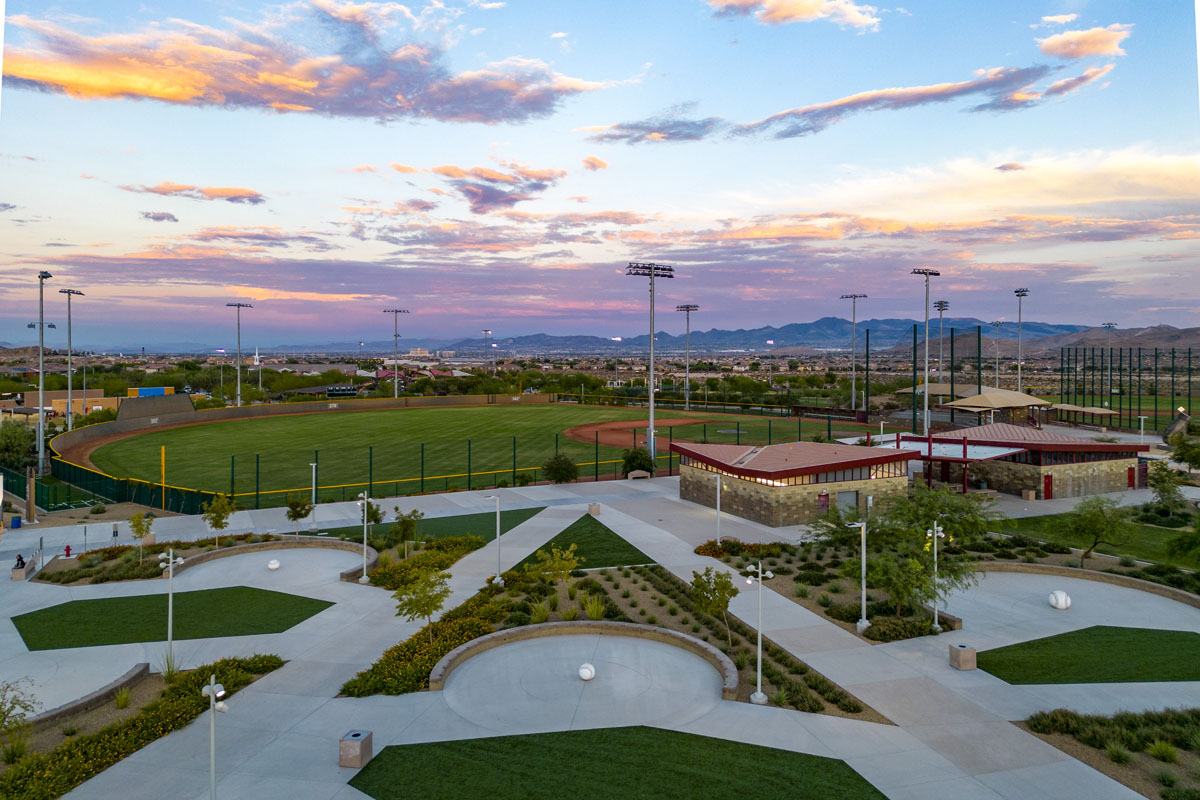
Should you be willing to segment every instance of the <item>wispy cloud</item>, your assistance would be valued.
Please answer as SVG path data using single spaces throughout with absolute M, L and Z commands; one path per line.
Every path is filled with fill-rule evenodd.
M 179 222 L 178 218 L 173 214 L 169 212 L 157 211 L 146 211 L 141 213 L 141 217 L 147 220 L 158 222 Z
M 1035 23 L 1030 25 L 1031 28 L 1046 27 L 1054 25 L 1063 25 L 1074 21 L 1078 18 L 1078 14 L 1074 13 L 1069 14 L 1051 15 L 1041 17 L 1040 23 Z
M 1086 30 L 1065 31 L 1037 41 L 1042 53 L 1066 59 L 1078 59 L 1094 56 L 1123 56 L 1125 52 L 1120 46 L 1123 41 L 1131 35 L 1133 25 L 1123 24 L 1114 24 L 1106 27 L 1098 27 Z
M 995 167 L 995 170 L 1003 172 L 1014 171 L 1018 171 L 1026 169 L 1025 165 L 1015 162 L 1006 162 Z
M 282 113 L 314 113 L 338 117 L 365 117 L 383 121 L 426 118 L 448 121 L 492 123 L 523 121 L 552 114 L 567 97 L 601 88 L 606 84 L 564 76 L 537 59 L 508 58 L 453 75 L 444 65 L 440 48 L 411 41 L 400 46 L 383 41 L 388 30 L 403 21 L 411 30 L 422 30 L 421 19 L 401 4 L 368 2 L 357 4 L 313 0 L 293 6 L 296 31 L 273 19 L 257 25 L 236 21 L 224 30 L 181 20 L 114 35 L 85 35 L 48 20 L 17 14 L 7 19 L 13 27 L 26 32 L 28 41 L 7 46 L 4 81 L 11 86 L 57 92 L 84 99 L 129 98 L 197 106 L 270 109 Z M 334 46 L 327 52 L 306 51 L 299 42 L 312 40 L 311 30 L 319 26 Z M 429 7 L 449 14 L 441 3 Z
M 728 129 L 728 123 L 720 117 L 690 118 L 684 115 L 696 104 L 688 103 L 675 106 L 655 117 L 589 129 L 593 134 L 588 139 L 595 142 L 623 142 L 628 144 L 697 141 Z
M 13 210 L 17 207 L 15 204 L 4 202 L 0 202 L 0 212 L 5 212 Z
M 876 29 L 880 21 L 876 7 L 847 0 L 707 0 L 717 16 L 753 16 L 759 23 L 768 25 L 825 20 L 841 25 L 864 29 Z
M 589 155 L 585 157 L 582 161 L 585 168 L 590 171 L 595 171 L 607 169 L 609 165 L 608 163 L 598 157 Z
M 267 199 L 259 192 L 248 188 L 201 186 L 163 181 L 155 186 L 137 185 L 121 185 L 121 189 L 132 192 L 149 193 L 164 196 L 174 196 L 205 200 L 222 200 L 232 203 L 261 204 Z

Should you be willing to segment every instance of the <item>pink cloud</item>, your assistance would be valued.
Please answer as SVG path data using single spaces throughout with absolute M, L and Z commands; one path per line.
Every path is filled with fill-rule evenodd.
M 261 204 L 267 199 L 258 191 L 244 188 L 200 186 L 163 181 L 156 186 L 134 185 L 124 185 L 119 188 L 127 191 L 157 194 L 163 196 L 175 196 L 206 200 L 222 200 L 233 203 Z
M 595 156 L 587 156 L 582 161 L 585 168 L 590 171 L 595 171 L 607 169 L 609 163 Z
M 717 16 L 748 16 L 752 14 L 760 23 L 769 25 L 826 20 L 845 26 L 869 29 L 877 29 L 880 19 L 875 15 L 878 9 L 869 5 L 856 3 L 851 0 L 708 0 L 709 6 L 714 9 Z
M 1077 59 L 1100 55 L 1107 56 L 1120 56 L 1126 53 L 1119 45 L 1130 35 L 1132 25 L 1124 24 L 1114 24 L 1104 28 L 1098 27 L 1086 30 L 1067 31 L 1037 40 L 1041 53 L 1068 59 Z

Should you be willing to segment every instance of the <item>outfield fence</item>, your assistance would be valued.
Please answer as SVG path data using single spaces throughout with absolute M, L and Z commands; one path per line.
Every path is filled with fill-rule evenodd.
M 543 466 L 552 455 L 563 453 L 578 465 L 580 481 L 620 478 L 624 449 L 645 445 L 645 428 L 611 426 L 591 432 L 591 442 L 574 440 L 562 434 L 546 434 L 438 440 L 392 446 L 386 444 L 386 431 L 380 431 L 380 443 L 363 447 L 339 447 L 231 453 L 226 468 L 189 461 L 197 455 L 168 452 L 165 482 L 115 476 L 65 459 L 56 453 L 51 459 L 52 474 L 64 483 L 55 488 L 97 501 L 130 502 L 185 514 L 198 514 L 217 493 L 229 495 L 239 508 L 278 507 L 295 497 L 316 497 L 317 502 L 352 500 L 362 491 L 375 498 L 536 483 L 545 480 Z M 864 434 L 866 427 L 828 417 L 821 420 L 764 416 L 660 428 L 659 440 L 757 445 Z M 678 466 L 678 455 L 660 452 L 656 457 L 657 474 L 674 474 Z

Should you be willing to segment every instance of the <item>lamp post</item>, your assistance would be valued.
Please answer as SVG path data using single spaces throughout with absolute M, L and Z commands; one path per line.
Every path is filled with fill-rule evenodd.
M 847 527 L 860 529 L 861 537 L 861 560 L 860 577 L 861 599 L 860 619 L 856 622 L 856 630 L 862 635 L 871 624 L 867 618 L 866 579 L 867 521 L 856 522 L 846 523 Z
M 227 712 L 227 706 L 223 699 L 227 694 L 222 684 L 216 683 L 215 674 L 211 674 L 210 682 L 201 689 L 202 696 L 207 697 L 210 701 L 210 800 L 216 800 L 216 786 L 215 767 L 216 761 L 215 738 L 215 724 L 216 712 Z
M 242 360 L 240 340 L 240 312 L 242 308 L 252 308 L 252 304 L 242 303 L 227 303 L 226 307 L 234 307 L 237 311 L 237 353 L 236 376 L 237 385 L 236 390 L 236 406 L 241 407 L 241 364 Z
M 933 620 L 932 630 L 940 633 L 942 629 L 939 623 L 938 594 L 938 540 L 945 537 L 944 530 L 938 521 L 934 521 L 932 529 L 927 530 L 927 538 L 932 540 L 934 563 L 933 579 L 934 587 Z
M 1023 392 L 1022 375 L 1023 357 L 1022 340 L 1023 300 L 1029 293 L 1028 288 L 1019 288 L 1013 291 L 1018 300 L 1018 348 L 1017 371 L 1017 392 Z
M 44 316 L 44 282 L 53 277 L 47 270 L 38 272 L 39 290 L 38 352 L 38 387 L 39 397 L 37 421 L 37 439 L 38 475 L 44 474 L 45 468 L 44 413 L 44 331 L 45 327 Z
M 927 437 L 929 433 L 929 394 L 928 390 L 929 378 L 929 305 L 930 277 L 940 276 L 940 271 L 928 268 L 912 269 L 911 274 L 924 276 L 925 292 L 924 317 L 925 326 L 924 345 L 924 383 L 925 389 L 923 393 L 923 415 L 924 419 L 923 432 Z
M 698 304 L 683 304 L 676 306 L 676 312 L 681 311 L 685 313 L 685 389 L 684 393 L 685 405 L 685 410 L 690 410 L 690 313 L 699 310 Z
M 367 573 L 367 545 L 368 519 L 370 500 L 365 491 L 358 495 L 359 499 L 358 504 L 363 508 L 363 538 L 362 561 L 362 573 L 358 581 L 361 585 L 370 582 Z
M 716 501 L 715 505 L 716 511 L 716 543 L 719 551 L 721 541 L 721 504 L 722 482 L 721 474 L 716 472 Z
M 645 262 L 630 262 L 627 266 L 626 275 L 649 277 L 650 311 L 650 330 L 648 376 L 648 395 L 649 421 L 647 433 L 647 444 L 653 464 L 657 454 L 655 438 L 655 407 L 654 386 L 655 382 L 654 359 L 654 346 L 655 332 L 654 328 L 655 310 L 655 278 L 674 278 L 674 270 L 672 266 Z
M 866 298 L 867 294 L 842 294 L 839 299 L 851 299 L 852 303 L 852 340 L 851 355 L 852 377 L 851 406 L 852 411 L 856 409 L 856 400 L 857 396 L 856 385 L 856 305 L 857 299 Z
M 394 328 L 393 338 L 394 342 L 393 355 L 393 376 L 394 398 L 398 398 L 398 315 L 402 313 L 411 313 L 406 309 L 393 308 L 391 309 L 385 309 L 383 313 L 389 313 L 393 314 Z
M 73 368 L 71 300 L 73 295 L 83 296 L 84 292 L 72 289 L 60 289 L 59 292 L 67 296 L 68 338 L 68 392 L 67 415 L 67 431 L 73 430 Z M 86 406 L 86 391 L 85 393 L 85 408 Z
M 500 501 L 501 499 L 499 495 L 485 496 L 485 499 L 490 499 L 495 501 L 495 524 L 496 532 L 495 537 L 497 553 L 497 566 L 496 581 L 498 586 L 503 586 L 504 584 L 501 574 L 500 544 L 501 530 Z
M 747 583 L 753 585 L 756 579 L 759 585 L 758 602 L 757 649 L 757 676 L 756 691 L 751 695 L 750 700 L 753 704 L 763 705 L 767 704 L 767 697 L 762 691 L 762 588 L 763 580 L 773 578 L 773 574 L 769 570 L 764 572 L 760 560 L 756 566 L 752 565 L 746 568 L 752 574 L 747 577 Z
M 159 553 L 160 567 L 167 572 L 168 582 L 168 603 L 166 668 L 172 671 L 176 668 L 173 655 L 173 575 L 175 565 L 184 563 L 184 558 L 175 556 L 173 547 L 164 553 Z

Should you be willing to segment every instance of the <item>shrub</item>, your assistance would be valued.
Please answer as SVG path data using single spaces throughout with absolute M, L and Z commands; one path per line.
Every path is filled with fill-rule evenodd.
M 514 611 L 508 615 L 504 622 L 504 627 L 517 627 L 530 624 L 531 620 L 530 615 L 524 612 Z
M 748 651 L 740 649 L 733 654 L 733 660 L 736 666 L 739 671 L 744 669 L 748 666 L 750 658 Z
M 1174 787 L 1177 783 L 1177 777 L 1169 770 L 1164 769 L 1158 772 L 1155 777 L 1160 784 L 1166 787 Z
M 653 475 L 656 469 L 656 465 L 654 459 L 646 448 L 642 447 L 636 447 L 632 449 L 626 449 L 623 454 L 622 469 L 622 475 L 627 477 L 630 472 L 640 470 L 648 472 Z
M 790 700 L 788 692 L 781 688 L 770 696 L 770 701 L 775 705 L 781 707 L 785 707 L 790 704 Z
M 572 621 L 578 618 L 579 610 L 576 606 L 569 606 L 564 608 L 560 614 L 560 618 L 564 621 Z
M 657 616 L 651 615 L 646 619 L 647 623 L 653 625 L 657 625 L 658 623 Z
M 1121 567 L 1131 568 L 1136 566 L 1136 561 L 1131 557 L 1127 556 L 1123 556 L 1118 560 Z
M 131 691 L 129 687 L 120 687 L 115 691 L 113 696 L 115 707 L 118 709 L 123 709 L 128 707 L 131 697 Z
M 1110 741 L 1105 747 L 1108 758 L 1114 763 L 1119 764 L 1126 764 L 1132 761 L 1134 755 L 1117 741 Z
M 549 619 L 551 611 L 548 604 L 544 601 L 532 606 L 532 610 L 530 614 L 530 621 L 535 624 L 546 623 Z
M 583 609 L 587 616 L 591 620 L 600 620 L 604 618 L 605 614 L 605 597 L 601 594 L 593 594 L 589 593 L 583 601 Z
M 828 608 L 833 605 L 833 598 L 827 593 L 823 592 L 818 598 L 817 603 L 823 607 Z
M 1161 739 L 1154 739 L 1146 749 L 1147 754 L 1155 759 L 1165 763 L 1175 763 L 1178 759 L 1178 755 L 1176 747 L 1169 742 Z
M 61 732 L 64 736 L 69 737 L 76 735 L 78 732 L 77 726 L 71 725 L 61 727 Z
M 386 565 L 381 564 L 369 574 L 370 581 L 373 585 L 394 591 L 414 581 L 422 574 L 430 572 L 437 572 L 447 569 L 466 554 L 482 547 L 485 543 L 482 538 L 473 536 L 465 537 L 448 537 L 427 543 L 426 549 L 405 560 Z M 506 586 L 510 584 L 508 572 L 504 576 Z
M 828 586 L 828 591 L 833 594 L 839 594 L 843 592 L 843 587 L 839 583 L 835 583 Z
M 800 584 L 797 584 L 793 591 L 794 595 L 798 598 L 805 598 L 809 597 L 810 593 L 808 586 Z
M 97 503 L 92 506 L 89 513 L 95 515 L 106 513 L 107 509 L 105 505 L 101 503 Z
M 578 466 L 570 457 L 563 453 L 557 453 L 545 462 L 543 466 L 543 472 L 546 478 L 557 484 L 569 483 L 578 479 L 579 473 Z
M 872 625 L 865 631 L 864 636 L 872 641 L 887 642 L 895 641 L 933 634 L 932 625 L 932 620 L 928 618 L 910 620 L 897 617 L 880 617 L 872 620 Z

